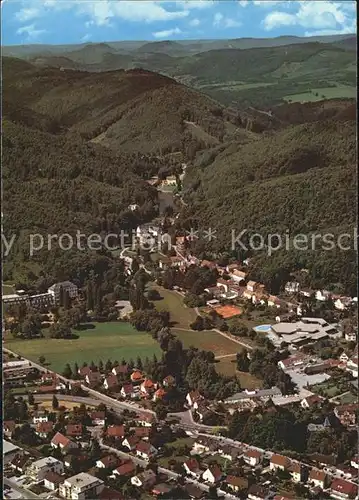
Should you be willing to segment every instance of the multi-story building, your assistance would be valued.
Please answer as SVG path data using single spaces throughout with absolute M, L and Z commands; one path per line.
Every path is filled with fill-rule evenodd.
M 100 494 L 104 488 L 104 482 L 96 477 L 93 476 L 87 473 L 80 473 L 67 479 L 59 487 L 59 494 L 61 498 L 73 500 L 81 500 L 99 498 Z
M 64 466 L 63 462 L 56 459 L 50 456 L 51 457 L 46 457 L 36 461 L 31 464 L 27 471 L 28 476 L 35 481 L 42 481 L 45 477 L 48 472 L 53 472 L 57 474 L 62 474 L 64 470 Z
M 48 289 L 48 293 L 52 295 L 56 304 L 60 304 L 61 295 L 62 291 L 67 292 L 70 298 L 72 299 L 77 297 L 78 295 L 78 288 L 76 285 L 69 281 L 65 281 L 63 282 L 57 283 L 53 285 Z

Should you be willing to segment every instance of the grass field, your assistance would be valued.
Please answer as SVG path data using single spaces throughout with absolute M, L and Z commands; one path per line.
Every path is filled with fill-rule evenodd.
M 77 332 L 80 338 L 72 340 L 55 339 L 47 338 L 27 340 L 10 339 L 4 341 L 4 346 L 34 361 L 38 361 L 39 356 L 44 355 L 51 368 L 56 371 L 62 371 L 66 363 L 70 363 L 71 367 L 76 361 L 80 366 L 85 361 L 89 363 L 93 360 L 96 364 L 100 360 L 105 362 L 109 359 L 121 362 L 122 358 L 136 360 L 137 356 L 143 357 L 161 354 L 160 348 L 156 341 L 147 333 L 138 332 L 129 323 L 121 323 L 110 322 L 106 323 L 93 323 L 94 328 Z
M 72 402 L 59 399 L 59 405 L 60 407 L 64 407 L 68 410 L 71 411 L 76 407 L 80 407 L 81 403 Z M 56 410 L 53 410 L 52 405 L 52 401 L 36 401 L 39 405 L 39 409 L 41 410 L 54 411 L 56 412 Z M 95 407 L 87 404 L 86 405 L 87 408 L 93 408 Z
M 232 376 L 236 375 L 239 380 L 240 384 L 243 389 L 249 389 L 249 390 L 261 388 L 263 383 L 261 380 L 247 372 L 240 372 L 236 370 L 236 356 L 231 357 L 223 358 L 215 365 L 217 372 L 228 376 Z
M 321 100 L 325 99 L 344 98 L 356 98 L 356 88 L 349 86 L 338 86 L 336 87 L 330 87 L 324 88 L 312 89 L 308 92 L 290 95 L 285 96 L 283 99 L 288 102 L 312 102 Z
M 174 291 L 167 290 L 161 287 L 151 284 L 150 287 L 158 290 L 162 298 L 163 299 L 154 302 L 156 309 L 160 311 L 162 310 L 166 310 L 170 312 L 170 317 L 174 327 L 185 328 L 189 328 L 190 323 L 192 323 L 196 318 L 196 314 L 194 309 L 185 307 L 183 303 L 183 298 L 181 295 Z
M 187 347 L 193 346 L 201 350 L 212 351 L 217 356 L 232 354 L 235 354 L 241 350 L 241 346 L 238 344 L 222 336 L 218 333 L 214 331 L 188 331 L 178 330 L 174 328 L 173 333 L 180 339 L 186 349 Z

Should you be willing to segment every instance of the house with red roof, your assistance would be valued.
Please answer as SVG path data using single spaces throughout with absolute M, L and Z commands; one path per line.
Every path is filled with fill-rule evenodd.
M 102 377 L 100 372 L 92 372 L 92 371 L 86 375 L 85 378 L 85 382 L 91 387 L 96 387 L 100 385 L 102 380 Z
M 115 389 L 119 386 L 119 381 L 117 376 L 112 374 L 104 378 L 104 379 L 103 385 L 106 390 L 110 390 Z
M 175 378 L 171 375 L 167 375 L 163 380 L 163 386 L 166 387 L 171 387 L 175 385 L 176 385 L 176 383 Z
M 107 428 L 106 433 L 107 437 L 115 439 L 122 439 L 125 435 L 125 429 L 124 425 L 112 425 Z
M 192 407 L 196 406 L 195 405 L 196 402 L 198 404 L 200 400 L 205 399 L 201 395 L 198 390 L 192 390 L 187 394 L 186 399 L 188 406 Z
M 183 463 L 183 466 L 186 472 L 186 474 L 198 479 L 201 475 L 201 471 L 200 466 L 198 462 L 195 458 L 190 458 Z
M 249 485 L 248 481 L 246 478 L 234 475 L 228 475 L 225 480 L 226 483 L 231 490 L 235 492 L 244 491 L 242 490 L 247 490 Z
M 118 365 L 112 368 L 112 374 L 116 376 L 127 375 L 128 375 L 129 371 L 129 367 L 126 365 Z
M 262 459 L 262 453 L 257 450 L 253 449 L 251 449 L 244 453 L 243 458 L 245 462 L 253 467 L 257 466 L 261 461 Z
M 273 470 L 279 469 L 284 470 L 289 468 L 290 464 L 291 463 L 289 458 L 288 457 L 277 454 L 273 454 L 270 459 L 270 469 Z
M 105 411 L 95 411 L 90 414 L 90 417 L 93 425 L 100 426 L 104 426 L 106 422 L 106 415 Z
M 162 400 L 164 399 L 166 395 L 166 391 L 162 388 L 160 388 L 155 391 L 153 398 L 154 401 Z
M 127 460 L 119 466 L 113 471 L 113 475 L 116 476 L 132 476 L 136 469 L 136 466 L 132 460 Z
M 358 491 L 358 486 L 351 482 L 347 481 L 343 479 L 335 478 L 332 482 L 330 488 L 331 493 L 331 497 L 339 500 L 348 499 L 353 499 L 357 497 Z
M 5 436 L 7 437 L 11 437 L 12 434 L 16 427 L 16 424 L 14 420 L 6 420 L 8 421 L 3 421 L 3 431 Z
M 140 414 L 137 420 L 138 424 L 141 425 L 148 427 L 150 427 L 156 422 L 156 418 L 154 414 L 152 413 L 142 412 L 144 413 Z
M 116 456 L 112 455 L 106 455 L 106 456 L 96 461 L 96 467 L 98 468 L 113 469 L 117 467 L 119 462 L 119 460 Z
M 221 470 L 218 465 L 210 465 L 202 475 L 203 480 L 208 482 L 212 484 L 216 484 L 217 483 L 222 479 L 223 475 Z
M 149 396 L 153 394 L 155 390 L 156 387 L 154 383 L 151 379 L 146 378 L 141 384 L 140 389 L 142 395 L 145 396 Z
M 138 441 L 139 443 L 140 438 L 135 435 L 133 435 L 125 438 L 122 442 L 122 446 L 127 448 L 131 451 L 132 451 L 136 448 Z
M 148 460 L 155 455 L 156 455 L 157 451 L 156 448 L 150 443 L 142 440 L 137 443 L 136 448 L 136 455 L 141 458 Z
M 309 474 L 309 476 L 308 480 L 314 487 L 318 487 L 322 489 L 325 489 L 329 481 L 329 479 L 326 473 L 322 470 L 314 468 L 312 468 Z
M 57 432 L 51 441 L 51 447 L 56 448 L 60 447 L 59 448 L 64 452 L 68 452 L 70 449 L 77 448 L 77 444 L 59 432 Z
M 49 422 L 39 422 L 36 427 L 35 433 L 40 437 L 42 438 L 46 438 L 53 432 L 54 424 L 52 421 L 47 421 Z
M 66 426 L 66 436 L 78 438 L 82 436 L 83 432 L 83 427 L 81 423 L 77 424 L 70 424 Z
M 311 394 L 313 395 L 308 396 L 301 401 L 301 407 L 305 409 L 316 407 L 323 403 L 324 399 L 324 398 L 316 394 Z
M 133 385 L 131 384 L 124 384 L 121 389 L 120 392 L 121 396 L 124 398 L 131 398 L 135 397 L 136 394 L 135 394 Z
M 141 383 L 142 382 L 144 378 L 143 374 L 139 370 L 135 370 L 130 376 L 132 383 L 137 384 Z
M 85 379 L 86 376 L 92 372 L 91 368 L 87 366 L 79 368 L 78 373 L 79 374 L 81 378 Z

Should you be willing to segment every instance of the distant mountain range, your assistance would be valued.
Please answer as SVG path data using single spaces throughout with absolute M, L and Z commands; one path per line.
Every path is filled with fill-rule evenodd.
M 247 38 L 222 40 L 196 40 L 147 42 L 139 41 L 123 42 L 91 43 L 75 45 L 31 45 L 3 47 L 3 55 L 22 58 L 39 67 L 52 67 L 93 72 L 97 72 L 139 68 L 159 73 L 173 78 L 208 95 L 224 104 L 243 109 L 249 107 L 269 108 L 284 102 L 309 101 L 325 99 L 354 97 L 356 93 L 356 35 L 334 35 L 332 36 L 308 37 L 283 36 L 278 38 L 258 39 Z

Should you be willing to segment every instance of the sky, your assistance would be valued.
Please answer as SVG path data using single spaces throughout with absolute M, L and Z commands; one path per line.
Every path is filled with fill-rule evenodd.
M 129 40 L 166 40 L 240 38 L 244 37 L 265 38 L 284 35 L 307 36 L 356 33 L 356 3 L 352 1 L 334 1 L 316 0 L 294 1 L 224 0 L 152 1 L 132 0 L 2 0 L 2 45 L 10 45 L 35 43 L 48 44 L 64 44 Z

